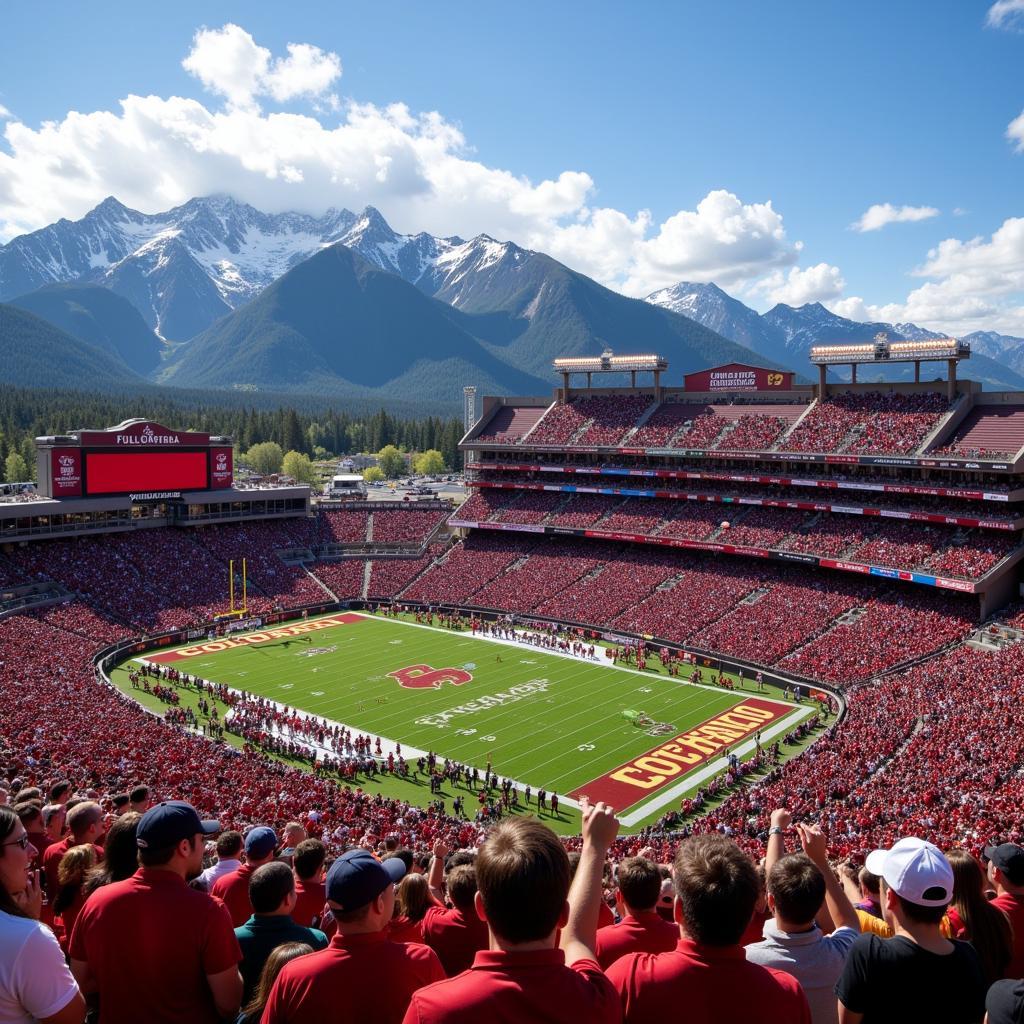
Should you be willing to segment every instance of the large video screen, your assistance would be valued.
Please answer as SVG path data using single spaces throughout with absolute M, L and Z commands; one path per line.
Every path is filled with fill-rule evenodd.
M 85 451 L 85 472 L 86 494 L 90 496 L 152 492 L 182 491 L 204 489 L 208 486 L 208 451 L 144 452 L 115 452 Z

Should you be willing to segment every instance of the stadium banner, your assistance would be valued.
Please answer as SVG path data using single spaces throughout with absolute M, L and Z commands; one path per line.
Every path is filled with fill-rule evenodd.
M 755 475 L 716 471 L 704 471 L 636 468 L 621 466 L 572 466 L 529 463 L 495 463 L 484 466 L 488 471 L 509 472 L 538 472 L 568 474 L 591 474 L 701 480 L 716 480 L 732 482 L 828 489 L 837 489 L 913 495 L 915 494 L 997 502 L 1007 502 L 1012 499 L 1010 492 L 993 492 L 961 488 L 846 480 L 808 479 L 775 475 Z
M 233 449 L 229 447 L 213 447 L 210 453 L 210 489 L 220 489 L 231 488 L 233 481 Z
M 580 787 L 569 794 L 574 800 L 586 796 L 592 801 L 604 801 L 619 810 L 623 811 L 717 757 L 737 744 L 754 737 L 770 724 L 792 712 L 792 706 L 751 697 L 687 732 L 679 733 L 599 778 Z M 641 713 L 634 713 L 632 721 L 642 729 L 646 724 L 663 729 L 664 723 L 652 723 Z
M 829 503 L 768 498 L 696 493 L 673 490 L 660 490 L 636 488 L 615 488 L 581 485 L 545 484 L 524 482 L 483 480 L 471 482 L 472 487 L 507 490 L 537 490 L 568 493 L 590 493 L 611 496 L 668 499 L 789 509 L 813 512 L 829 512 L 951 525 L 1007 531 L 1012 531 L 1020 525 L 1020 519 L 1000 521 L 913 511 L 888 510 L 877 507 L 865 507 L 838 505 Z
M 82 491 L 82 457 L 80 448 L 52 448 L 50 454 L 51 466 L 51 494 L 53 498 L 81 497 Z
M 684 392 L 713 392 L 758 391 L 766 392 L 792 390 L 794 373 L 736 363 L 730 363 L 721 366 L 684 375 Z
M 153 421 L 144 421 L 139 423 L 123 424 L 105 431 L 82 431 L 79 435 L 79 443 L 83 447 L 139 448 L 153 446 L 167 448 L 205 446 L 209 444 L 210 437 L 209 433 L 180 431 L 173 430 Z

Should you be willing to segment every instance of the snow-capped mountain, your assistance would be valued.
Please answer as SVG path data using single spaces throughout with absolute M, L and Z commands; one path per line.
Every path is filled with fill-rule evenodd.
M 424 233 L 403 236 L 392 229 L 377 210 L 369 206 L 360 214 L 332 208 L 319 217 L 298 213 L 266 214 L 226 196 L 199 197 L 163 213 L 148 215 L 129 209 L 111 196 L 75 223 L 64 220 L 0 246 L 0 302 L 47 285 L 72 281 L 104 284 L 133 303 L 153 330 L 168 340 L 186 340 L 203 330 L 220 317 L 247 302 L 283 274 L 328 245 L 341 242 L 370 261 L 456 306 L 464 296 L 472 273 L 508 258 L 523 259 L 525 251 L 482 235 L 468 242 L 456 237 L 440 238 Z
M 964 340 L 971 344 L 973 354 L 979 352 L 1009 366 L 1018 372 L 1024 372 L 1024 338 L 1005 335 L 990 331 L 979 331 L 964 336 Z

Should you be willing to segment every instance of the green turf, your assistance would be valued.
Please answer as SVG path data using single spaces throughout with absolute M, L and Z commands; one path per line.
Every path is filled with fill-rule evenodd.
M 683 733 L 737 704 L 745 694 L 691 686 L 655 672 L 637 672 L 474 638 L 469 634 L 429 628 L 396 619 L 367 615 L 358 621 L 322 629 L 299 638 L 277 639 L 175 661 L 181 670 L 346 724 L 355 731 L 370 732 L 483 769 L 489 759 L 496 773 L 564 795 L 664 742 L 630 722 L 624 712 L 638 711 Z M 414 665 L 466 669 L 474 678 L 460 686 L 446 682 L 438 688 L 405 689 L 387 674 Z M 443 726 L 417 721 L 520 686 L 542 681 L 547 688 L 514 702 L 455 715 Z M 395 779 L 384 779 L 375 789 L 423 804 L 430 800 L 429 789 Z M 577 814 L 567 807 L 560 831 L 578 828 Z M 115 671 L 115 682 L 140 698 L 127 684 L 126 670 Z M 676 802 L 646 816 L 645 821 L 659 816 Z M 321 653 L 307 655 L 311 648 L 328 648 Z M 162 707 L 153 697 L 145 703 Z

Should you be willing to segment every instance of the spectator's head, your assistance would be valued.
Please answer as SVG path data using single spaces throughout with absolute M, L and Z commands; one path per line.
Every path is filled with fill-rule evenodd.
M 412 871 L 414 866 L 414 855 L 412 851 L 408 849 L 403 848 L 395 851 L 394 856 L 399 858 L 405 863 L 407 872 Z
M 17 790 L 16 795 L 16 799 L 12 798 L 11 802 L 18 804 L 34 801 L 42 805 L 43 799 L 42 789 L 33 786 L 31 787 L 23 787 Z
M 858 879 L 863 899 L 870 901 L 877 904 L 880 902 L 880 878 L 865 866 L 860 871 Z
M 422 874 L 426 874 L 429 869 L 431 859 L 431 855 L 427 853 L 415 854 L 412 871 Z
M 478 886 L 476 869 L 474 865 L 460 865 L 453 869 L 446 877 L 447 890 L 453 904 L 460 912 L 471 917 L 475 917 L 474 904 Z
M 892 928 L 896 925 L 939 925 L 953 896 L 954 880 L 953 870 L 943 853 L 931 843 L 915 838 L 906 838 L 899 841 L 889 850 L 875 850 L 866 858 L 866 868 L 879 877 L 883 913 L 886 921 Z
M 131 809 L 144 814 L 151 806 L 150 790 L 148 786 L 144 785 L 140 785 L 135 787 L 130 791 L 129 796 Z
M 645 857 L 638 856 L 624 859 L 619 865 L 617 876 L 618 889 L 627 912 L 633 913 L 654 911 L 660 895 L 662 880 L 658 865 Z
M 62 833 L 65 819 L 65 812 L 63 804 L 46 804 L 41 810 L 44 830 L 48 838 L 52 841 L 57 841 Z
M 461 849 L 456 851 L 447 860 L 445 866 L 445 871 L 446 875 L 457 867 L 464 865 L 473 865 L 476 861 L 476 852 L 466 849 Z
M 108 881 L 119 881 L 129 877 L 138 869 L 137 829 L 143 815 L 129 811 L 114 820 L 110 827 L 104 840 L 102 869 Z
M 113 812 L 118 815 L 124 814 L 131 810 L 131 803 L 129 794 L 125 793 L 121 793 L 112 797 L 112 802 Z
M 512 946 L 543 941 L 553 941 L 556 928 L 564 926 L 568 919 L 567 897 L 571 880 L 569 859 L 557 836 L 546 826 L 533 818 L 513 818 L 502 822 L 491 830 L 476 859 L 475 867 L 479 892 L 476 898 L 477 911 L 487 922 L 493 936 L 499 941 Z
M 16 813 L 7 805 L 0 805 L 0 910 L 17 917 L 26 916 L 14 898 L 26 889 L 29 879 L 29 867 L 36 852 L 29 842 L 27 834 Z
M 661 881 L 661 885 L 659 897 L 656 907 L 658 914 L 667 921 L 674 922 L 674 912 L 675 888 L 671 877 L 665 878 L 664 876 Z
M 339 930 L 343 934 L 355 934 L 381 931 L 392 918 L 395 899 L 394 887 L 405 875 L 405 865 L 399 858 L 392 858 L 379 862 L 368 850 L 354 849 L 345 853 L 332 864 L 326 878 L 326 896 Z
M 299 822 L 291 821 L 286 824 L 283 833 L 283 837 L 282 841 L 285 848 L 293 849 L 308 836 L 306 830 Z
M 71 847 L 62 857 L 58 866 L 58 881 L 62 890 L 69 889 L 78 890 L 83 883 L 87 873 L 96 865 L 96 853 L 92 844 L 88 843 Z M 66 894 L 63 902 L 59 896 L 55 902 L 54 910 L 59 913 L 71 901 Z
M 413 872 L 405 876 L 399 884 L 396 895 L 396 901 L 397 913 L 405 917 L 411 922 L 417 922 L 422 920 L 427 910 L 431 904 L 428 883 L 425 875 Z
M 72 796 L 72 782 L 64 780 L 51 785 L 49 796 L 49 802 L 52 804 L 66 804 Z
M 319 839 L 305 839 L 296 846 L 293 861 L 293 867 L 296 877 L 305 882 L 314 882 L 319 880 L 326 858 L 326 847 Z
M 150 808 L 141 818 L 137 826 L 136 839 L 139 861 L 143 868 L 157 868 L 172 871 L 188 881 L 201 874 L 206 837 L 219 831 L 221 826 L 217 820 L 201 820 L 192 805 L 184 801 L 164 801 Z
M 259 1020 L 268 1002 L 271 990 L 283 967 L 290 961 L 313 951 L 312 947 L 304 943 L 291 942 L 282 944 L 274 948 L 265 962 L 251 1000 L 242 1008 L 241 1019 L 250 1020 Z
M 773 866 L 767 878 L 767 891 L 768 905 L 782 931 L 796 932 L 809 930 L 825 898 L 825 880 L 817 866 L 804 853 L 795 853 L 780 858 Z
M 92 800 L 75 804 L 67 813 L 67 824 L 71 832 L 75 845 L 86 843 L 94 843 L 103 836 L 103 812 L 100 805 Z
M 247 863 L 254 867 L 268 862 L 274 858 L 278 841 L 276 834 L 272 828 L 265 826 L 256 826 L 248 831 L 245 838 L 244 846 Z
M 756 868 L 753 862 L 734 842 L 717 833 L 689 838 L 679 846 L 674 863 L 674 878 L 676 889 L 676 920 L 692 940 L 703 945 L 725 947 L 737 944 L 751 920 L 760 889 Z
M 988 878 L 1000 893 L 1024 894 L 1024 848 L 1014 843 L 1005 843 L 997 846 L 985 848 L 984 853 L 988 861 Z
M 235 860 L 239 859 L 243 845 L 243 839 L 241 833 L 235 830 L 227 830 L 219 835 L 216 841 L 215 849 L 218 861 Z
M 277 915 L 290 914 L 295 907 L 296 899 L 294 876 L 288 865 L 280 861 L 272 861 L 257 868 L 250 878 L 248 892 L 254 915 Z
M 30 832 L 38 832 L 42 831 L 42 816 L 41 807 L 35 802 L 20 802 L 14 806 L 14 810 L 25 829 Z

